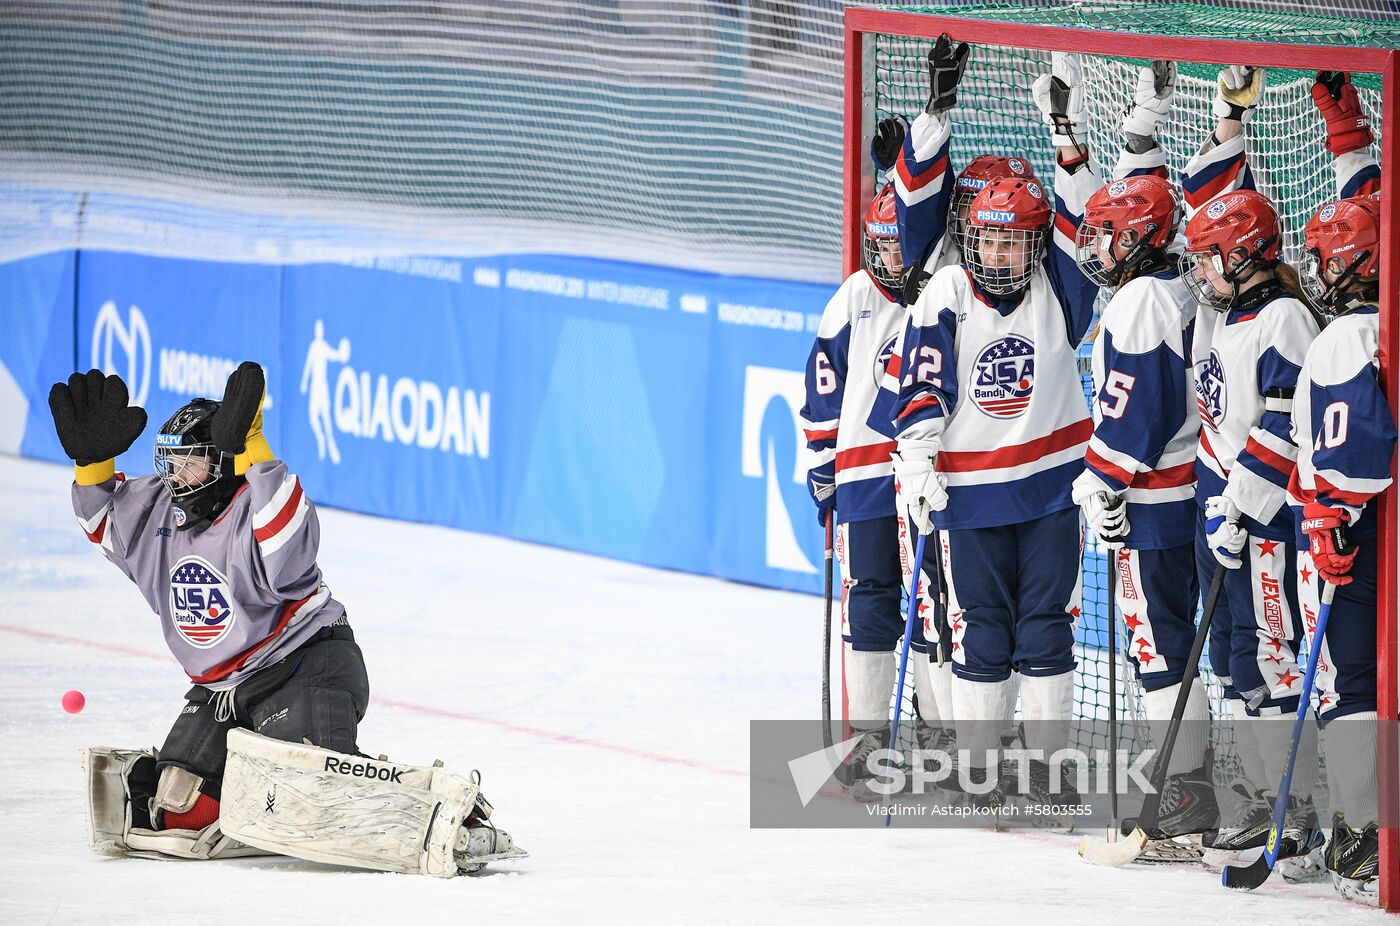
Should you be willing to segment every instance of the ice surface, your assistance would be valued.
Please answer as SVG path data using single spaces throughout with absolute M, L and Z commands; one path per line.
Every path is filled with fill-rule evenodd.
M 894 922 L 1094 924 L 1112 917 L 1186 924 L 1386 922 L 1385 915 L 1335 898 L 1329 885 L 1292 886 L 1275 879 L 1254 895 L 1228 893 L 1211 871 L 1095 868 L 1077 858 L 1075 837 L 894 828 L 865 831 L 765 831 L 748 829 L 748 721 L 761 718 L 814 718 L 818 710 L 821 608 L 816 598 L 655 570 L 463 532 L 323 509 L 322 571 L 348 612 L 366 656 L 375 700 L 361 728 L 361 749 L 416 763 L 441 758 L 454 768 L 479 768 L 499 821 L 534 857 L 487 875 L 449 881 L 347 870 L 289 860 L 169 862 L 99 857 L 88 850 L 78 751 L 82 745 L 159 746 L 188 686 L 134 587 L 92 549 L 70 514 L 66 468 L 0 456 L 0 915 L 2 924 L 288 924 L 389 922 L 399 926 L 441 923 L 863 923 L 892 916 Z M 59 701 L 69 687 L 85 691 L 87 709 L 65 715 Z

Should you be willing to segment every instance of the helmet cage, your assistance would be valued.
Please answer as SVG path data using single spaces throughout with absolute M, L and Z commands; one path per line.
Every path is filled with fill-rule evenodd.
M 1363 293 L 1376 286 L 1376 281 L 1364 279 L 1360 274 L 1360 268 L 1370 260 L 1372 253 L 1368 250 L 1358 251 L 1350 262 L 1344 265 L 1341 257 L 1334 255 L 1324 263 L 1317 248 L 1306 252 L 1299 274 L 1303 288 L 1313 306 L 1329 317 L 1335 316 L 1348 287 L 1354 282 L 1359 281 L 1363 284 L 1360 288 Z M 1323 276 L 1324 271 L 1335 275 L 1331 283 L 1326 282 Z
M 1012 296 L 1024 290 L 1044 258 L 1048 239 L 1047 231 L 1043 228 L 1032 229 L 1000 226 L 974 225 L 967 230 L 968 249 L 964 256 L 965 266 L 983 291 L 994 296 Z M 1007 249 L 1014 255 L 1019 253 L 1020 259 L 1010 266 L 995 266 L 986 262 L 983 256 L 984 239 L 988 248 Z M 993 233 L 997 234 L 995 239 L 988 238 Z
M 875 280 L 887 289 L 896 292 L 900 290 L 904 270 L 903 266 L 897 271 L 887 265 L 880 251 L 879 242 L 883 241 L 894 242 L 898 247 L 898 238 L 876 237 L 871 235 L 867 229 L 862 234 L 862 253 L 864 266 Z
M 967 219 L 971 203 L 987 181 L 972 180 L 960 181 L 960 185 L 956 186 L 950 199 L 949 213 L 947 221 L 947 226 L 960 257 L 967 261 L 970 238 Z
M 1145 238 L 1134 229 L 1130 228 L 1115 230 L 1110 220 L 1100 224 L 1082 223 L 1076 235 L 1076 261 L 1086 277 L 1100 287 L 1117 287 L 1129 268 L 1135 266 L 1145 256 L 1148 249 Z M 1121 259 L 1114 256 L 1112 264 L 1106 264 L 1101 253 L 1114 254 L 1113 248 L 1119 237 L 1130 232 L 1137 236 L 1127 247 L 1127 252 Z
M 1228 266 L 1217 245 L 1211 245 L 1208 250 L 1186 251 L 1182 256 L 1180 263 L 1181 274 L 1187 285 L 1188 289 L 1199 304 L 1206 305 L 1221 311 L 1226 311 L 1235 304 L 1240 294 L 1240 284 L 1252 277 L 1257 270 L 1274 266 L 1278 262 L 1263 256 L 1276 241 L 1276 236 L 1263 240 L 1254 250 L 1232 265 Z M 1215 271 L 1216 275 L 1231 285 L 1231 294 L 1221 295 L 1211 283 L 1198 272 L 1207 261 Z
M 210 442 L 190 445 L 156 445 L 154 453 L 154 464 L 155 472 L 175 500 L 189 499 L 218 482 L 227 474 L 232 473 L 232 455 L 219 450 Z

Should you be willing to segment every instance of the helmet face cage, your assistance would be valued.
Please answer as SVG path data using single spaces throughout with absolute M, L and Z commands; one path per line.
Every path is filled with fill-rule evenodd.
M 1360 276 L 1359 269 L 1371 259 L 1370 251 L 1361 251 L 1349 262 L 1334 254 L 1324 263 L 1317 248 L 1306 251 L 1299 273 L 1303 288 L 1314 308 L 1329 318 L 1338 315 L 1339 303 L 1350 285 L 1359 280 L 1365 280 Z M 1324 271 L 1332 276 L 1330 283 L 1324 279 Z
M 966 181 L 967 185 L 960 179 L 950 199 L 950 208 L 947 225 L 959 255 L 965 260 L 969 259 L 969 232 L 967 220 L 971 203 L 986 181 Z
M 1122 258 L 1114 256 L 1113 243 L 1126 232 L 1134 232 L 1131 228 L 1116 232 L 1110 223 L 1095 225 L 1086 222 L 1080 225 L 1076 238 L 1076 261 L 1086 277 L 1100 287 L 1112 287 L 1118 285 L 1128 267 L 1142 250 L 1142 240 L 1136 236 L 1130 245 L 1119 245 L 1127 250 Z M 1103 258 L 1104 253 L 1110 256 L 1112 263 L 1106 263 Z
M 883 241 L 898 244 L 898 238 L 877 238 L 870 235 L 867 230 L 863 235 L 862 247 L 864 266 L 877 281 L 888 290 L 896 291 L 900 289 L 903 272 L 903 266 L 897 271 L 888 266 L 881 253 L 879 243 Z
M 212 443 L 203 443 L 187 446 L 157 444 L 154 453 L 155 472 L 169 491 L 173 499 L 179 500 L 191 497 L 220 480 L 226 473 L 232 473 L 231 455 L 218 450 Z
M 1232 285 L 1232 293 L 1228 295 L 1221 295 L 1201 272 L 1202 265 L 1208 261 L 1218 276 L 1226 277 L 1221 259 L 1218 253 L 1213 249 L 1207 252 L 1185 252 L 1180 259 L 1180 271 L 1189 291 L 1198 304 L 1224 311 L 1234 302 L 1238 287 Z
M 1044 258 L 1047 242 L 1047 231 L 1041 227 L 1036 229 L 975 225 L 968 229 L 968 250 L 965 256 L 965 264 L 978 285 L 989 295 L 1008 296 L 1022 291 L 1027 285 Z

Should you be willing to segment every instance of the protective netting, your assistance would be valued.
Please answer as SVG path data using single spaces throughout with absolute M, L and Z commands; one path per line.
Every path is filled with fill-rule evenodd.
M 29 0 L 0 6 L 0 259 L 77 246 L 189 257 L 287 263 L 410 253 L 467 256 L 499 252 L 557 252 L 769 277 L 834 282 L 840 277 L 842 0 L 449 0 Z M 1400 17 L 1392 0 L 1233 0 L 1188 4 L 1157 0 L 1025 0 L 1014 3 L 953 3 L 926 8 L 963 15 L 1127 31 L 1397 47 Z M 1005 131 L 1017 132 L 1024 109 L 1021 87 L 1003 88 Z
M 908 8 L 1013 22 L 1071 26 L 1139 33 L 1400 47 L 1400 3 L 1311 4 L 1275 2 L 1182 3 L 1129 1 L 1117 3 L 954 4 Z M 1285 259 L 1296 264 L 1302 255 L 1302 227 L 1320 204 L 1336 196 L 1331 156 L 1324 147 L 1325 128 L 1310 97 L 1314 73 L 1271 68 L 1264 97 L 1253 115 L 1246 148 L 1259 188 L 1277 202 L 1285 230 Z M 1050 69 L 1050 53 L 1002 47 L 975 47 L 953 112 L 952 168 L 982 153 L 1018 155 L 1031 162 L 1040 178 L 1052 179 L 1053 149 L 1029 90 L 1034 78 Z M 1104 553 L 1092 542 L 1086 546 L 1082 564 L 1083 610 L 1076 628 L 1078 667 L 1075 690 L 1075 717 L 1082 719 L 1109 717 L 1107 591 Z M 1121 122 L 1143 60 L 1083 56 L 1090 144 L 1106 180 L 1122 145 Z M 926 55 L 933 39 L 879 35 L 874 45 L 874 119 L 897 113 L 911 118 L 921 110 L 927 95 Z M 1210 111 L 1218 67 L 1181 62 L 1171 118 L 1157 133 L 1175 180 L 1217 121 Z M 1221 689 L 1203 660 L 1202 671 L 1212 703 L 1217 780 L 1223 783 L 1239 768 L 1230 724 Z M 1143 703 L 1128 666 L 1120 664 L 1118 702 L 1129 729 L 1145 731 Z M 1377 75 L 1356 74 L 1354 80 L 1380 139 L 1380 81 Z M 1085 724 L 1076 728 L 1078 736 L 1094 740 L 1072 744 L 1085 749 L 1107 748 L 1106 735 Z M 1090 398 L 1087 343 L 1080 352 L 1086 399 Z M 1371 15 L 1388 21 L 1361 22 L 1344 15 Z M 1303 9 L 1327 9 L 1329 16 L 1302 15 Z M 1346 68 L 1345 55 L 1338 55 L 1337 69 Z M 911 710 L 910 691 L 905 692 L 905 711 Z

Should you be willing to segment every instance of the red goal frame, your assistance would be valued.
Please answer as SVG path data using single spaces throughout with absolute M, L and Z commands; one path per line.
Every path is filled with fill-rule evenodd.
M 866 80 L 866 68 L 872 68 L 874 34 L 933 38 L 945 31 L 971 44 L 1149 59 L 1165 59 L 1224 65 L 1246 62 L 1256 66 L 1311 70 L 1345 69 L 1382 75 L 1382 244 L 1379 360 L 1382 380 L 1393 417 L 1400 408 L 1400 325 L 1400 127 L 1399 89 L 1400 52 L 1373 48 L 1320 46 L 1158 36 L 987 21 L 953 16 L 848 7 L 845 11 L 843 226 L 843 277 L 860 269 L 860 221 L 873 195 L 873 175 L 866 154 L 874 127 L 867 118 L 866 93 L 874 94 L 874 80 Z M 1397 613 L 1397 546 L 1398 535 L 1396 488 L 1392 485 L 1380 498 L 1377 627 L 1379 745 L 1378 778 L 1382 821 L 1397 818 L 1397 771 L 1400 767 L 1400 745 L 1396 736 L 1398 713 L 1397 681 L 1400 677 L 1400 617 Z M 1400 912 L 1400 828 L 1384 827 L 1380 839 L 1380 899 L 1383 909 Z

